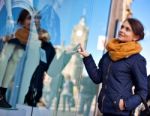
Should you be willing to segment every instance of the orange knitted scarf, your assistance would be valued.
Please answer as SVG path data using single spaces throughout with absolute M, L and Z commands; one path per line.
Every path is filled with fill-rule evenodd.
M 141 45 L 139 43 L 135 41 L 127 42 L 123 42 L 125 43 L 118 41 L 120 40 L 115 39 L 111 39 L 108 43 L 106 47 L 106 49 L 107 49 L 112 60 L 115 61 L 125 58 L 127 58 L 132 55 L 135 54 L 140 53 L 140 52 L 142 49 Z
M 19 43 L 26 45 L 27 43 L 30 31 L 31 30 L 29 30 L 25 28 L 21 28 L 17 30 L 15 34 L 16 38 L 21 42 Z

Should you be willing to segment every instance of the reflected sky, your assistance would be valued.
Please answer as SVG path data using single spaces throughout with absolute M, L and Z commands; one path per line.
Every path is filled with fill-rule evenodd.
M 146 59 L 147 61 L 147 69 L 149 75 L 150 73 L 150 54 L 149 50 L 150 42 L 150 24 L 149 19 L 150 21 L 150 15 L 148 15 L 149 10 L 150 12 L 150 6 L 149 8 L 150 4 L 150 0 L 134 0 L 132 6 L 133 17 L 137 18 L 138 19 L 143 23 L 145 30 L 145 36 L 144 40 L 141 41 L 143 49 L 142 53 Z

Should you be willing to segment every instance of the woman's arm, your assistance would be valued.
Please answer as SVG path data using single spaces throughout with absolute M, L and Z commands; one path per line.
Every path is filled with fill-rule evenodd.
M 101 69 L 102 65 L 101 67 L 102 63 L 102 60 L 100 61 L 98 67 L 96 65 L 93 59 L 92 55 L 87 56 L 89 57 L 84 57 L 83 60 L 84 64 L 89 75 L 92 80 L 95 84 L 98 84 L 102 82 L 102 75 L 101 77 L 102 73 L 102 67 Z
M 81 45 L 78 51 L 83 57 L 83 61 L 87 71 L 89 75 L 93 82 L 97 84 L 101 83 L 102 79 L 101 75 L 102 73 L 102 69 L 100 68 L 102 68 L 101 64 L 102 66 L 102 60 L 100 61 L 98 67 L 96 65 L 92 56 L 93 55 L 91 55 L 86 51 L 84 50 L 82 46 Z
M 132 75 L 133 73 L 133 78 L 132 78 L 135 85 L 135 95 L 134 95 L 129 98 L 125 100 L 125 107 L 127 110 L 131 110 L 138 106 L 141 102 L 141 100 L 142 102 L 141 97 L 144 99 L 146 99 L 147 95 L 147 89 L 148 91 L 147 84 L 147 77 L 146 64 L 146 60 L 142 57 L 139 58 L 134 62 L 132 68 L 131 66 Z

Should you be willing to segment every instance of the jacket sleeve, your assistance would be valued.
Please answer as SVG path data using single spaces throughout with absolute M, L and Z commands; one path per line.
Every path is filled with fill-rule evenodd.
M 96 65 L 93 59 L 92 55 L 88 55 L 90 56 L 83 58 L 83 61 L 86 69 L 89 75 L 89 76 L 94 83 L 97 84 L 101 83 L 102 81 L 102 75 L 101 77 L 102 73 L 102 67 L 101 69 L 102 65 L 101 67 L 102 63 L 100 59 L 100 61 L 98 67 Z
M 132 74 L 133 74 L 132 79 L 135 86 L 135 94 L 130 97 L 129 98 L 125 100 L 125 106 L 126 110 L 132 110 L 138 106 L 142 101 L 141 96 L 144 99 L 146 99 L 147 95 L 147 89 L 148 91 L 147 84 L 147 77 L 146 64 L 146 60 L 143 58 L 138 58 L 140 59 L 136 59 L 136 60 L 133 64 L 131 68 Z

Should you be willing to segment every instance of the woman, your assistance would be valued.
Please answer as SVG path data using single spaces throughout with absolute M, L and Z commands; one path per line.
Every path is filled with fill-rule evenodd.
M 98 84 L 102 83 L 102 87 L 98 100 L 98 106 L 100 110 L 103 114 L 105 116 L 117 116 L 115 115 L 124 116 L 129 116 L 132 110 L 138 106 L 141 102 L 141 97 L 146 100 L 147 94 L 147 81 L 146 62 L 145 58 L 141 55 L 140 54 L 142 48 L 138 41 L 143 39 L 144 37 L 144 30 L 143 26 L 139 20 L 132 18 L 127 18 L 123 23 L 118 34 L 118 38 L 116 39 L 110 39 L 110 40 L 107 45 L 106 48 L 108 52 L 104 54 L 99 63 L 97 68 L 91 55 L 81 47 L 78 51 L 84 58 L 83 59 L 86 69 L 90 77 L 93 81 L 94 83 Z M 132 86 L 135 85 L 135 93 L 133 96 L 132 91 Z
M 20 26 L 20 28 L 16 31 L 15 35 L 11 37 L 7 36 L 5 39 L 5 44 L 1 54 L 0 55 L 0 107 L 6 108 L 10 108 L 11 106 L 6 100 L 5 94 L 6 94 L 7 89 L 9 86 L 10 82 L 12 79 L 15 73 L 17 65 L 21 58 L 23 54 L 28 40 L 30 24 L 30 20 L 31 18 L 29 12 L 26 10 L 22 10 L 20 14 L 17 22 Z

